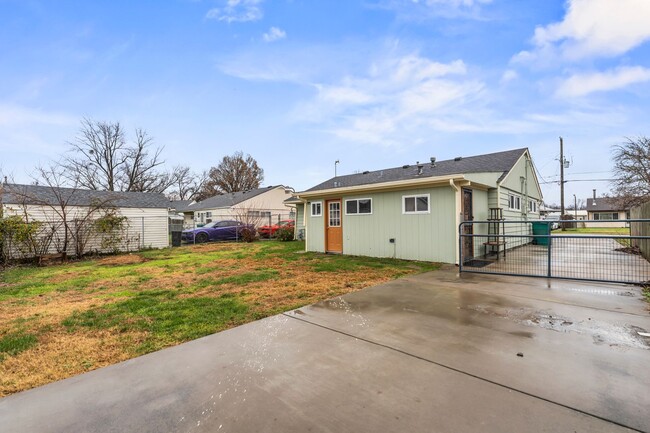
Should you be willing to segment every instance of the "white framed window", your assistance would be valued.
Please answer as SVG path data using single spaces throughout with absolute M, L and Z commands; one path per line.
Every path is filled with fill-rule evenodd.
M 207 218 L 211 218 L 212 216 L 212 212 L 208 211 L 207 213 L 206 211 L 206 216 Z
M 533 200 L 529 200 L 528 205 L 528 211 L 532 213 L 537 213 L 537 205 L 538 205 L 537 201 Z
M 322 202 L 320 201 L 318 202 L 311 202 L 311 216 L 314 217 L 318 217 L 322 216 Z
M 512 210 L 521 210 L 521 199 L 522 198 L 517 195 L 513 194 L 508 194 L 509 205 L 509 209 Z
M 358 215 L 356 214 L 365 215 L 372 214 L 372 198 L 363 198 L 361 199 L 357 199 L 345 200 L 345 214 L 348 215 Z
M 619 218 L 619 213 L 617 212 L 596 212 L 598 213 L 594 213 L 593 218 L 595 220 L 618 220 Z
M 402 196 L 402 210 L 403 214 L 419 214 L 430 213 L 430 194 L 421 194 L 415 195 Z

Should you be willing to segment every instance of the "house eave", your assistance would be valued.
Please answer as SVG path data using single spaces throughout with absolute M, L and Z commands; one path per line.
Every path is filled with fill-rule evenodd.
M 463 175 L 450 175 L 446 176 L 430 177 L 425 178 L 369 184 L 359 185 L 347 187 L 339 187 L 326 189 L 315 191 L 296 192 L 293 196 L 304 200 L 317 197 L 332 196 L 340 196 L 344 194 L 353 194 L 371 192 L 377 192 L 404 189 L 411 187 L 436 186 L 448 186 L 450 180 L 457 181 L 467 181 Z

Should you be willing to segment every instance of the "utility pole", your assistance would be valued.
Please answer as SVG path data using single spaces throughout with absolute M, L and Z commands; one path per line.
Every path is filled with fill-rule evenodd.
M 560 136 L 560 221 L 564 216 L 564 142 Z
M 335 177 L 337 177 L 337 165 L 341 162 L 338 160 L 336 160 L 334 165 L 335 171 Z
M 574 198 L 574 215 L 576 221 L 578 219 L 577 212 L 577 199 L 576 194 L 573 194 Z

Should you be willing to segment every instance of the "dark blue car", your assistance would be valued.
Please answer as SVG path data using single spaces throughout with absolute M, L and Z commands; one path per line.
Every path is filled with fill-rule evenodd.
M 201 243 L 211 241 L 236 240 L 241 239 L 243 231 L 247 229 L 255 231 L 254 226 L 233 220 L 226 220 L 222 221 L 217 221 L 209 223 L 201 227 L 190 230 L 184 230 L 181 237 L 182 241 L 192 243 Z

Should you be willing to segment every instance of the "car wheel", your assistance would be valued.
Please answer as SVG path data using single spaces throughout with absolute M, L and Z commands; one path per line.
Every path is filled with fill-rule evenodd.
M 208 241 L 208 235 L 205 233 L 200 233 L 195 236 L 196 243 L 204 243 Z

